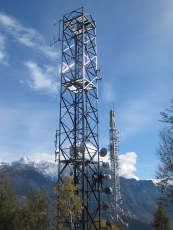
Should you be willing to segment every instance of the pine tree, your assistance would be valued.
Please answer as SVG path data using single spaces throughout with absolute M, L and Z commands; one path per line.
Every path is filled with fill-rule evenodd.
M 151 224 L 152 227 L 156 230 L 170 230 L 170 221 L 169 216 L 168 216 L 163 208 L 161 203 L 159 201 L 158 206 L 158 207 L 156 211 L 153 216 L 153 220 Z
M 15 198 L 14 192 L 12 186 L 9 182 L 7 178 L 3 172 L 1 175 L 0 173 L 0 230 L 9 230 L 13 229 L 14 218 L 15 212 L 17 206 L 17 202 Z

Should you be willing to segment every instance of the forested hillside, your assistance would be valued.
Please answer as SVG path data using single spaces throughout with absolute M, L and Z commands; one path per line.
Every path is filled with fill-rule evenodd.
M 153 217 L 153 213 L 155 212 L 156 208 L 156 201 L 159 195 L 159 193 L 156 187 L 152 181 L 140 180 L 120 178 L 120 181 L 122 193 L 122 197 L 124 201 L 124 207 L 125 213 L 131 212 L 130 213 L 129 229 L 135 230 L 135 226 L 141 226 L 140 229 L 148 230 L 152 228 L 149 225 Z M 16 166 L 11 166 L 5 167 L 0 170 L 1 172 L 3 171 L 7 176 L 9 180 L 13 185 L 16 195 L 21 203 L 25 197 L 29 190 L 35 192 L 42 188 L 43 188 L 45 192 L 48 197 L 50 196 L 50 188 L 54 183 L 49 179 L 42 174 L 35 170 L 34 167 L 26 165 L 22 167 Z M 106 195 L 105 196 L 104 191 L 101 195 L 101 199 L 104 200 Z

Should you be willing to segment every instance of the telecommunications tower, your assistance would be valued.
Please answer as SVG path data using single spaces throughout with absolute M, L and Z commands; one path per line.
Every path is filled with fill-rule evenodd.
M 97 175 L 99 172 L 99 151 L 98 128 L 98 83 L 100 79 L 98 76 L 96 39 L 96 23 L 92 16 L 82 7 L 63 16 L 62 24 L 63 28 L 62 33 L 62 50 L 61 73 L 60 107 L 59 129 L 56 132 L 56 139 L 55 144 L 56 148 L 55 153 L 58 164 L 58 182 L 63 182 L 64 178 L 64 175 L 71 175 L 74 181 L 74 185 L 78 185 L 78 194 L 83 200 L 84 209 L 80 217 L 74 223 L 73 219 L 66 219 L 63 223 L 59 223 L 65 228 L 82 230 L 91 229 L 101 229 L 100 224 L 100 190 L 97 188 L 93 188 L 92 183 L 91 174 L 95 172 Z
M 115 116 L 115 112 L 114 110 L 110 110 L 110 123 L 109 138 L 110 142 L 109 146 L 110 154 L 110 161 L 111 177 L 111 181 L 113 192 L 109 196 L 109 207 L 107 216 L 107 220 L 109 227 L 113 224 L 118 224 L 123 225 L 125 230 L 129 227 L 125 219 L 123 208 L 123 201 L 121 197 L 120 188 L 119 175 L 118 170 L 119 172 L 118 152 L 118 132 L 116 129 Z

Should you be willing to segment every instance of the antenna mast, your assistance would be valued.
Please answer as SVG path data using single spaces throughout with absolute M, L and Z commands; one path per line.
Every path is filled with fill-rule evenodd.
M 118 153 L 118 132 L 116 129 L 115 117 L 115 113 L 114 109 L 112 110 L 110 110 L 110 125 L 109 136 L 110 142 L 109 146 L 110 150 L 110 161 L 111 177 L 113 193 L 109 196 L 111 196 L 111 207 L 108 212 L 108 224 L 110 225 L 115 223 L 116 224 L 120 224 L 124 226 L 124 229 L 127 229 L 128 225 L 124 220 L 124 213 L 122 205 L 123 205 L 121 196 L 120 189 L 119 175 L 118 170 L 119 170 Z

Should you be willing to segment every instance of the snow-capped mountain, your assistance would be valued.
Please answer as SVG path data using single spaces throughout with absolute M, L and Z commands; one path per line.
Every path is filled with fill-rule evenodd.
M 32 167 L 36 166 L 36 163 L 32 161 L 28 158 L 22 157 L 20 160 L 12 162 L 11 163 L 12 166 L 25 166 L 23 165 L 34 166 Z
M 42 174 L 46 177 L 47 177 L 53 181 L 57 180 L 57 176 L 58 170 L 57 165 L 54 163 L 49 162 L 41 160 L 39 163 L 36 163 L 28 158 L 26 158 L 22 157 L 20 160 L 11 162 L 0 162 L 0 169 L 3 169 L 5 167 L 13 167 L 24 168 L 28 167 L 32 168 Z
M 37 168 L 40 173 L 41 173 L 45 176 L 49 178 L 53 181 L 56 181 L 58 176 L 58 169 L 57 164 L 49 162 L 43 161 L 44 160 L 40 161 L 37 165 Z
M 6 162 L 2 161 L 1 163 L 0 161 L 0 169 L 6 166 L 10 166 L 11 164 L 11 162 Z

